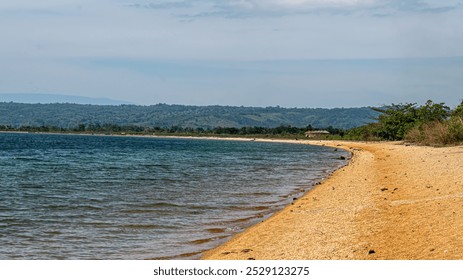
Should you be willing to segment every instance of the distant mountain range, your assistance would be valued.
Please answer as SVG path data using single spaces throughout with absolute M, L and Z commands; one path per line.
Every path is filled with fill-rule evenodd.
M 99 98 L 76 96 L 69 95 L 47 94 L 38 94 L 18 93 L 13 94 L 0 94 L 0 102 L 12 102 L 33 104 L 42 103 L 40 104 L 61 103 L 86 104 L 97 105 L 113 105 L 130 104 L 130 102 L 123 101 L 106 98 Z
M 193 106 L 160 104 L 148 106 L 128 105 L 90 105 L 63 103 L 43 104 L 30 104 L 11 102 L 0 102 L 0 125 L 10 125 L 15 127 L 26 126 L 55 126 L 63 128 L 72 128 L 82 124 L 96 124 L 134 125 L 148 127 L 168 127 L 177 126 L 186 128 L 247 127 L 276 127 L 282 125 L 289 125 L 297 127 L 305 127 L 309 125 L 320 128 L 331 126 L 335 128 L 347 129 L 363 125 L 367 123 L 375 122 L 378 113 L 369 108 L 346 108 L 324 109 L 268 107 L 264 108 L 256 107 L 210 106 Z

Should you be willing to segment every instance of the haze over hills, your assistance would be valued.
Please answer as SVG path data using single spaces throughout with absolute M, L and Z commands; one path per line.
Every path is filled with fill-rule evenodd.
M 16 93 L 12 94 L 11 93 L 7 94 L 0 94 L 0 102 L 12 102 L 34 104 L 39 103 L 43 104 L 56 103 L 67 103 L 80 104 L 103 105 L 113 105 L 130 104 L 130 102 L 123 101 L 106 98 L 100 98 L 88 97 L 69 95 L 47 94 Z
M 374 122 L 378 113 L 369 108 L 344 108 L 324 109 L 268 107 L 200 106 L 173 105 L 161 104 L 148 106 L 130 105 L 88 105 L 64 103 L 42 104 L 29 104 L 9 102 L 0 102 L 0 125 L 9 125 L 14 127 L 27 126 L 54 126 L 62 128 L 72 128 L 82 124 L 103 125 L 107 124 L 122 125 L 131 125 L 147 127 L 170 127 L 175 126 L 187 128 L 248 127 L 277 127 L 281 125 L 288 125 L 296 127 L 305 127 L 309 125 L 316 127 L 331 127 L 346 129 Z

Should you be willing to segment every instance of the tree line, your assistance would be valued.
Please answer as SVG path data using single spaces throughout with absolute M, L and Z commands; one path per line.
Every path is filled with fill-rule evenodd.
M 0 131 L 19 132 L 31 132 L 54 133 L 75 133 L 98 134 L 123 134 L 146 135 L 181 135 L 204 136 L 210 135 L 223 136 L 261 136 L 301 137 L 305 137 L 305 133 L 309 130 L 327 130 L 333 135 L 345 135 L 345 130 L 332 127 L 322 128 L 315 128 L 310 125 L 305 127 L 296 127 L 288 125 L 282 125 L 273 128 L 253 126 L 255 127 L 243 127 L 239 128 L 233 127 L 196 128 L 176 126 L 166 127 L 150 127 L 131 125 L 103 124 L 104 125 L 96 124 L 80 124 L 72 128 L 66 128 L 54 126 L 26 126 L 14 127 L 10 125 L 0 125 Z

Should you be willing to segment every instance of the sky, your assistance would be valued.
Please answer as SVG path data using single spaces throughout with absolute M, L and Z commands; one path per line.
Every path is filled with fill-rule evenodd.
M 459 104 L 463 98 L 463 0 L 189 0 L 5 0 L 0 2 L 0 94 L 41 93 L 116 99 L 139 105 L 166 104 L 301 107 L 350 107 L 375 106 L 409 102 L 423 103 L 429 99 L 452 106 Z

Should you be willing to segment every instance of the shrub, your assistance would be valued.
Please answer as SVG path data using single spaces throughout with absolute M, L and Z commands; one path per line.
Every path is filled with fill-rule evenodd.
M 425 123 L 420 126 L 416 126 L 407 133 L 405 139 L 406 141 L 411 142 L 418 144 L 432 146 L 442 146 L 451 143 L 451 136 L 449 132 L 448 126 L 442 122 L 434 121 L 435 122 Z
M 450 144 L 453 142 L 451 133 L 449 131 L 448 127 L 449 126 L 444 123 L 435 121 L 436 122 L 426 123 L 423 125 L 424 141 L 423 145 L 436 146 L 441 146 Z
M 425 138 L 425 136 L 422 130 L 417 126 L 413 128 L 405 135 L 405 140 L 408 142 L 414 143 L 421 144 L 424 142 Z
M 454 142 L 458 143 L 463 142 L 463 117 L 452 117 L 448 122 L 448 126 L 449 132 L 452 136 Z
M 436 121 L 422 124 L 421 126 L 417 126 L 410 130 L 406 135 L 405 139 L 406 141 L 418 144 L 432 146 L 439 146 L 459 144 L 459 143 L 463 142 L 463 120 L 460 118 L 450 118 L 452 119 L 442 122 Z

